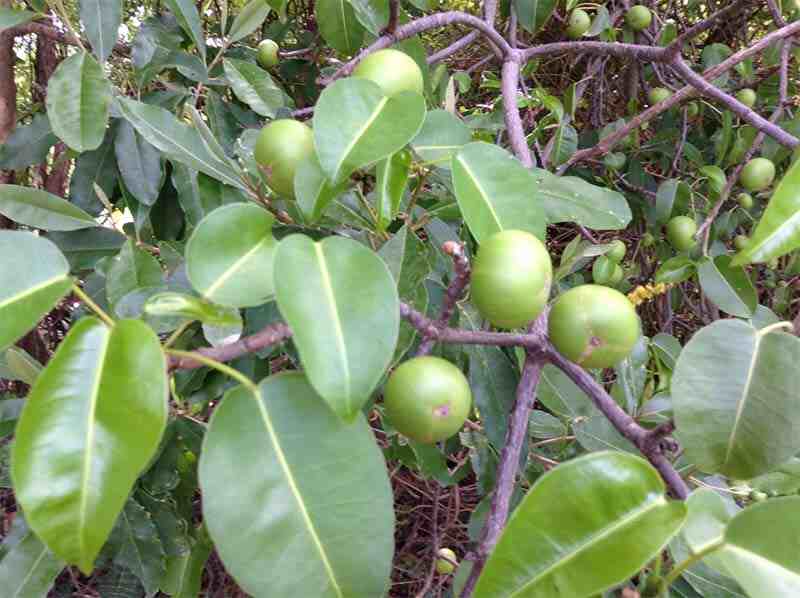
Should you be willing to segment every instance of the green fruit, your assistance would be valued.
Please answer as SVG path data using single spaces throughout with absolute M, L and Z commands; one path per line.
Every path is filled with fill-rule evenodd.
M 627 161 L 627 156 L 623 153 L 616 152 L 607 154 L 604 158 L 604 163 L 609 169 L 617 171 L 621 170 L 625 165 Z
M 756 92 L 752 89 L 748 88 L 744 88 L 737 92 L 736 97 L 737 100 L 749 108 L 752 108 L 755 104 L 757 100 Z
M 589 30 L 591 23 L 590 15 L 581 9 L 575 9 L 571 14 L 568 21 L 568 26 L 566 32 L 567 36 L 571 39 L 577 39 L 581 37 Z
M 690 102 L 687 106 L 687 114 L 688 118 L 694 118 L 698 116 L 699 112 L 699 105 L 695 102 Z
M 743 187 L 751 192 L 756 192 L 761 191 L 769 187 L 774 180 L 776 171 L 774 163 L 770 160 L 765 158 L 755 158 L 747 163 L 741 172 L 740 181 Z
M 741 251 L 745 249 L 749 242 L 749 238 L 744 235 L 737 235 L 734 240 L 734 245 L 737 250 Z
M 424 89 L 424 82 L 422 73 L 416 62 L 408 55 L 400 51 L 392 49 L 385 49 L 373 53 L 369 55 L 357 65 L 352 74 L 353 77 L 365 78 L 371 80 L 380 86 L 384 94 L 390 97 L 405 91 L 412 91 L 422 94 Z
M 449 438 L 459 431 L 468 417 L 472 402 L 470 387 L 463 373 L 455 366 L 442 358 L 423 355 L 404 362 L 391 374 L 384 390 L 384 402 L 385 412 L 392 425 L 407 438 L 424 443 L 433 443 Z
M 667 238 L 672 246 L 678 251 L 688 251 L 695 246 L 696 242 L 694 237 L 697 231 L 697 226 L 694 220 L 686 216 L 675 216 L 667 224 Z
M 615 240 L 610 244 L 611 248 L 606 252 L 605 256 L 609 258 L 612 261 L 618 264 L 624 259 L 627 249 L 627 248 L 624 242 L 620 240 Z
M 554 303 L 549 315 L 549 337 L 556 349 L 566 358 L 587 368 L 603 368 L 610 367 L 629 356 L 639 337 L 639 320 L 633 305 L 625 295 L 611 288 L 595 285 L 583 285 L 571 289 L 560 296 Z
M 756 490 L 752 490 L 750 494 L 750 499 L 755 502 L 762 502 L 768 499 L 768 495 L 764 492 Z
M 471 299 L 481 315 L 496 327 L 505 328 L 519 328 L 537 318 L 547 304 L 552 280 L 552 267 L 550 257 L 543 243 L 530 233 L 517 230 L 506 230 L 493 235 L 482 243 L 474 261 L 471 286 Z
M 642 5 L 635 5 L 626 13 L 625 18 L 627 24 L 635 31 L 641 31 L 648 28 L 652 21 L 652 14 L 649 8 Z
M 619 264 L 615 264 L 613 272 L 607 285 L 614 287 L 618 285 L 622 280 L 624 276 L 624 272 L 622 268 Z
M 594 262 L 592 270 L 592 275 L 594 283 L 600 285 L 608 285 L 610 282 L 614 274 L 614 270 L 617 266 L 617 264 L 606 256 L 599 256 Z
M 279 63 L 279 46 L 273 39 L 264 39 L 259 45 L 257 59 L 261 66 L 267 69 L 274 67 Z
M 671 91 L 663 87 L 657 87 L 651 89 L 648 93 L 648 101 L 650 105 L 654 105 L 659 103 L 667 99 L 672 95 Z
M 743 209 L 748 210 L 752 208 L 754 204 L 753 198 L 750 194 L 746 193 L 740 193 L 737 197 L 737 202 Z
M 641 243 L 643 247 L 650 247 L 654 245 L 656 241 L 655 237 L 649 232 L 647 232 L 642 236 Z
M 258 138 L 255 150 L 255 158 L 260 167 L 264 169 L 270 188 L 280 195 L 288 199 L 294 199 L 294 181 L 295 171 L 301 162 L 314 154 L 313 132 L 308 126 L 298 121 L 287 119 L 274 120 L 263 128 Z
M 437 553 L 436 570 L 438 574 L 445 575 L 451 574 L 455 570 L 456 566 L 454 563 L 458 563 L 456 554 L 450 548 L 440 548 Z

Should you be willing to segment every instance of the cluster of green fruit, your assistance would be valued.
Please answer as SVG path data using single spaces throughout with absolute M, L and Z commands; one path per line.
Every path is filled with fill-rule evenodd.
M 591 19 L 588 13 L 584 10 L 580 8 L 576 8 L 571 13 L 567 22 L 566 35 L 571 39 L 578 39 L 585 35 L 590 28 L 591 24 Z M 626 12 L 625 21 L 630 28 L 635 31 L 642 31 L 648 28 L 652 21 L 652 13 L 648 7 L 641 5 L 635 5 Z
M 313 133 L 310 127 L 303 123 L 292 119 L 279 119 L 273 121 L 263 128 L 258 138 L 255 150 L 255 159 L 266 175 L 268 185 L 272 190 L 285 199 L 295 199 L 294 180 L 296 170 L 301 163 L 312 156 L 314 152 L 314 144 Z M 359 63 L 351 76 L 368 79 L 376 83 L 386 96 L 390 97 L 405 91 L 413 91 L 422 94 L 424 87 L 422 72 L 416 62 L 405 53 L 391 49 L 386 49 L 371 54 Z M 265 40 L 259 47 L 259 62 L 265 66 L 274 66 L 278 60 L 278 47 L 273 40 Z
M 616 286 L 622 281 L 623 275 L 621 264 L 627 249 L 623 241 L 615 240 L 610 245 L 610 249 L 603 255 L 598 257 L 593 264 L 592 273 L 593 279 L 596 284 L 608 286 Z
M 545 246 L 538 238 L 524 231 L 507 230 L 495 234 L 482 243 L 475 259 L 471 287 L 471 299 L 481 316 L 498 328 L 521 328 L 538 318 L 546 307 L 552 283 L 552 264 Z M 548 336 L 555 348 L 566 358 L 586 368 L 609 368 L 629 355 L 640 335 L 639 321 L 634 307 L 625 295 L 608 287 L 588 284 L 575 287 L 560 295 L 553 303 L 548 317 Z M 451 363 L 438 357 L 420 356 L 406 361 L 393 372 L 384 388 L 384 407 L 388 419 L 399 432 L 416 441 L 430 443 L 446 439 L 460 431 L 471 409 L 472 399 L 469 385 L 463 373 Z M 624 256 L 625 246 L 621 242 L 612 249 L 618 261 Z

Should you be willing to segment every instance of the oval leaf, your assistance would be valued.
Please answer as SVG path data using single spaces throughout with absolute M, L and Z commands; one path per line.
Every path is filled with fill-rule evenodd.
M 450 169 L 451 156 L 472 140 L 472 133 L 465 123 L 448 111 L 439 109 L 428 112 L 421 130 L 411 142 L 411 146 L 421 159 L 438 167 Z
M 758 330 L 749 324 L 739 320 L 723 320 L 706 327 L 696 333 L 680 354 L 672 381 L 672 398 L 678 437 L 688 460 L 705 472 L 718 473 L 741 479 L 748 479 L 769 471 L 800 451 L 800 436 L 796 433 L 800 422 L 800 389 L 796 382 L 795 368 L 800 358 L 800 339 L 791 335 L 766 329 Z
M 274 118 L 278 109 L 286 105 L 284 92 L 277 86 L 268 73 L 254 64 L 243 60 L 227 59 L 223 61 L 225 75 L 230 82 L 237 99 L 250 106 L 258 114 L 270 118 Z
M 393 552 L 393 523 L 392 496 L 384 462 L 368 424 L 361 414 L 353 424 L 345 424 L 329 411 L 301 373 L 284 373 L 269 377 L 259 385 L 257 397 L 243 387 L 231 389 L 215 411 L 206 434 L 199 467 L 205 522 L 226 567 L 245 590 L 257 598 L 271 596 L 312 596 L 322 598 L 371 598 L 383 595 L 388 582 Z M 321 472 L 335 473 L 336 483 Z
M 40 319 L 52 309 L 56 304 L 71 288 L 71 281 L 68 276 L 69 266 L 66 259 L 56 246 L 50 241 L 27 232 L 15 231 L 0 231 L 0 253 L 5 261 L 0 269 L 0 349 L 10 345 L 34 327 Z
M 0 213 L 15 222 L 39 229 L 55 231 L 70 231 L 99 226 L 97 222 L 88 214 L 73 204 L 59 197 L 42 190 L 14 185 L 0 185 Z
M 470 230 L 479 243 L 495 233 L 507 229 L 519 229 L 532 233 L 541 239 L 545 239 L 545 220 L 541 204 L 534 199 L 536 180 L 532 173 L 507 151 L 497 146 L 482 142 L 475 142 L 464 146 L 452 159 L 452 178 L 459 207 Z
M 92 46 L 93 51 L 101 62 L 107 61 L 117 41 L 119 28 L 122 21 L 122 0 L 80 0 L 80 18 L 85 30 L 86 36 Z
M 228 34 L 229 43 L 233 43 L 239 41 L 259 29 L 268 16 L 271 9 L 269 5 L 263 0 L 251 0 L 240 12 L 235 19 Z
M 186 248 L 187 274 L 192 285 L 202 296 L 210 301 L 231 307 L 249 307 L 264 304 L 274 295 L 273 274 L 273 257 L 277 243 L 272 235 L 274 217 L 264 209 L 253 204 L 235 203 L 215 210 L 200 222 L 190 238 Z
M 29 525 L 56 555 L 88 574 L 92 571 L 95 559 L 110 533 L 137 478 L 156 451 L 165 428 L 168 409 L 166 361 L 155 333 L 141 321 L 121 320 L 111 329 L 96 318 L 86 317 L 74 325 L 33 387 L 17 427 L 11 470 L 17 499 L 24 509 Z
M 401 149 L 416 136 L 425 118 L 425 103 L 422 95 L 412 92 L 404 92 L 390 98 L 383 95 L 377 84 L 363 78 L 349 78 L 336 81 L 323 91 L 316 106 L 313 123 L 315 142 L 320 164 L 330 180 L 337 184 L 356 170 L 387 157 Z
M 206 48 L 201 19 L 193 0 L 164 0 L 164 2 L 169 8 L 175 16 L 182 29 L 186 32 L 195 44 L 203 60 L 206 61 Z
M 730 267 L 731 257 L 726 255 L 720 255 L 712 260 L 707 258 L 701 261 L 697 266 L 700 284 L 703 291 L 712 302 L 723 311 L 734 316 L 745 318 L 751 318 L 758 304 L 757 292 L 745 270 L 741 267 Z
M 331 237 L 317 243 L 302 235 L 293 235 L 282 240 L 275 256 L 275 281 L 279 309 L 294 333 L 293 338 L 310 381 L 316 390 L 341 418 L 352 419 L 356 416 L 377 385 L 389 364 L 397 344 L 399 325 L 399 301 L 395 282 L 383 260 L 363 245 L 345 238 Z
M 399 212 L 400 206 L 408 184 L 411 161 L 411 155 L 406 151 L 401 151 L 382 161 L 377 165 L 376 188 L 376 218 L 379 230 L 383 232 Z
M 0 561 L 0 586 L 3 590 L 3 595 L 12 598 L 43 597 L 47 595 L 55 579 L 64 567 L 65 563 L 58 559 L 53 554 L 22 521 L 22 516 L 18 513 L 14 521 L 14 526 L 0 549 L 0 555 L 4 555 Z M 21 533 L 21 537 L 16 537 L 16 529 L 19 525 L 25 528 Z
M 314 7 L 315 15 L 322 37 L 332 48 L 345 55 L 354 55 L 362 44 L 364 39 L 365 29 L 357 19 L 354 9 L 347 0 L 317 0 Z
M 104 139 L 112 98 L 112 87 L 101 66 L 91 55 L 85 52 L 80 52 L 62 61 L 49 81 L 46 100 L 47 112 L 54 133 L 71 148 L 78 152 L 94 150 L 100 146 Z
M 539 478 L 511 517 L 477 584 L 475 598 L 496 598 L 500 596 L 518 596 L 550 598 L 572 598 L 592 595 L 627 579 L 654 557 L 680 528 L 686 514 L 686 506 L 680 502 L 667 500 L 663 481 L 652 467 L 639 457 L 618 452 L 599 452 L 564 463 Z

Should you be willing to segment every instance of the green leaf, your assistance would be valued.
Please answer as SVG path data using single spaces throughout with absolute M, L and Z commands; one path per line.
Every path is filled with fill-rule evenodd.
M 678 255 L 670 258 L 661 264 L 656 272 L 654 279 L 657 284 L 676 284 L 687 280 L 693 276 L 697 267 L 696 262 L 687 256 Z
M 1 548 L 8 549 L 0 551 L 0 586 L 5 597 L 12 598 L 43 597 L 47 595 L 55 579 L 66 564 L 56 557 L 25 525 L 20 514 L 18 512 L 10 535 L 6 539 Z M 20 528 L 20 537 L 15 533 Z
M 47 238 L 54 243 L 61 250 L 68 261 L 72 271 L 79 271 L 92 269 L 104 257 L 115 255 L 126 241 L 126 237 L 114 229 L 99 227 L 85 230 L 59 233 L 55 232 L 48 234 Z
M 578 148 L 578 134 L 574 127 L 570 124 L 565 122 L 559 125 L 550 142 L 551 152 L 551 163 L 554 165 L 559 165 L 564 163 L 571 158 Z
M 190 238 L 186 248 L 187 274 L 194 289 L 209 301 L 232 307 L 249 307 L 263 304 L 272 298 L 275 291 L 273 281 L 273 259 L 277 243 L 272 234 L 274 217 L 263 208 L 253 204 L 235 203 L 215 210 L 200 222 Z
M 379 230 L 384 231 L 394 219 L 399 212 L 400 206 L 408 184 L 411 161 L 411 155 L 406 151 L 401 151 L 380 162 L 377 166 L 376 189 L 377 224 Z
M 95 227 L 99 224 L 88 214 L 68 201 L 42 190 L 14 185 L 0 185 L 0 213 L 14 221 L 28 226 L 45 230 L 68 231 Z
M 541 380 L 537 390 L 537 399 L 549 410 L 558 415 L 572 419 L 589 416 L 597 412 L 588 396 L 563 372 L 554 366 L 548 364 L 542 369 Z
M 150 297 L 144 305 L 144 312 L 151 316 L 158 317 L 178 317 L 198 321 L 215 326 L 222 326 L 241 325 L 241 320 L 238 309 L 224 307 L 211 303 L 190 295 L 173 292 L 160 292 Z
M 340 237 L 329 237 L 318 243 L 303 235 L 293 235 L 282 240 L 276 253 L 274 275 L 279 309 L 294 333 L 293 339 L 310 382 L 338 416 L 350 420 L 354 419 L 381 379 L 394 353 L 398 338 L 399 320 L 399 301 L 394 279 L 382 259 L 358 242 Z
M 53 133 L 47 115 L 43 113 L 37 113 L 28 125 L 18 125 L 0 148 L 0 168 L 7 170 L 19 170 L 35 164 L 41 164 L 47 160 L 50 148 L 57 143 L 58 139 Z
M 109 304 L 113 306 L 129 293 L 139 288 L 157 286 L 162 283 L 163 273 L 160 265 L 154 256 L 136 246 L 134 240 L 128 240 L 122 248 L 119 254 L 112 259 L 107 267 L 106 280 L 106 293 Z
M 795 432 L 800 423 L 800 390 L 795 381 L 794 368 L 800 357 L 800 339 L 788 334 L 767 329 L 758 330 L 749 324 L 738 320 L 722 320 L 705 327 L 695 334 L 680 354 L 672 379 L 672 398 L 678 437 L 688 460 L 703 471 L 743 479 L 748 479 L 770 471 L 800 451 L 800 436 Z
M 519 19 L 519 23 L 524 29 L 533 34 L 543 29 L 551 17 L 558 3 L 558 0 L 514 0 L 513 3 Z
M 703 291 L 710 300 L 723 311 L 734 316 L 745 318 L 751 318 L 758 304 L 757 292 L 744 268 L 740 267 L 731 267 L 731 257 L 727 255 L 720 255 L 713 259 L 707 258 L 701 260 L 697 266 L 700 284 Z
M 164 550 L 156 528 L 148 512 L 134 499 L 130 498 L 119 516 L 109 538 L 109 543 L 114 549 L 113 563 L 131 570 L 140 581 L 148 594 L 154 594 L 159 588 L 159 583 L 166 570 Z
M 101 62 L 105 62 L 111 54 L 118 37 L 118 33 L 122 20 L 122 0 L 80 0 L 80 17 L 86 36 L 89 41 L 96 56 Z
M 353 9 L 358 20 L 368 31 L 374 35 L 379 36 L 388 23 L 389 17 L 389 4 L 388 0 L 347 0 Z
M 267 378 L 259 385 L 257 397 L 241 386 L 230 391 L 215 410 L 206 435 L 199 466 L 200 483 L 203 493 L 203 514 L 211 536 L 224 564 L 243 589 L 257 598 L 269 596 L 295 596 L 372 598 L 383 595 L 389 581 L 393 551 L 393 505 L 386 467 L 367 421 L 360 413 L 349 425 L 334 416 L 300 373 L 281 373 Z M 322 473 L 335 471 L 335 483 Z
M 411 146 L 415 153 L 424 161 L 441 168 L 449 169 L 453 155 L 472 140 L 472 134 L 468 126 L 453 114 L 445 110 L 438 109 L 428 112 L 421 130 L 411 142 Z
M 401 93 L 391 98 L 384 96 L 376 83 L 362 78 L 339 79 L 323 91 L 316 106 L 313 122 L 316 150 L 323 170 L 333 183 L 341 182 L 356 170 L 387 157 L 401 149 L 416 136 L 425 118 L 425 102 L 421 95 L 410 91 Z
M 270 5 L 263 0 L 251 0 L 248 4 L 244 6 L 235 19 L 228 34 L 228 39 L 230 43 L 234 43 L 244 38 L 258 30 L 266 19 L 270 11 Z
M 678 179 L 668 179 L 659 185 L 656 195 L 656 223 L 660 225 L 664 225 L 669 221 L 672 216 L 673 212 L 681 213 L 688 205 L 692 196 L 692 191 L 689 185 Z
M 201 594 L 202 575 L 213 548 L 211 541 L 207 537 L 205 532 L 201 530 L 199 539 L 188 553 L 169 558 L 167 562 L 167 569 L 160 589 L 174 598 L 195 598 Z
M 10 8 L 0 8 L 0 31 L 20 25 L 25 24 L 29 22 L 37 17 L 36 13 L 29 11 Z
M 187 33 L 194 43 L 204 62 L 206 59 L 206 48 L 201 19 L 193 0 L 164 0 L 164 2 L 175 16 L 182 29 Z
M 70 202 L 94 216 L 99 215 L 105 208 L 104 204 L 100 197 L 99 190 L 106 194 L 106 198 L 112 198 L 117 187 L 119 176 L 114 149 L 115 126 L 108 128 L 103 142 L 98 149 L 80 154 L 75 161 L 75 167 L 70 180 L 69 193 Z
M 459 208 L 471 232 L 480 243 L 495 233 L 507 229 L 518 229 L 532 233 L 541 239 L 545 238 L 545 219 L 541 204 L 535 197 L 537 181 L 533 174 L 507 151 L 495 145 L 476 141 L 465 146 L 452 158 L 452 179 Z
M 223 62 L 225 74 L 230 83 L 235 94 L 238 99 L 252 108 L 257 114 L 270 118 L 274 118 L 279 108 L 285 106 L 285 95 L 283 91 L 272 79 L 268 73 L 254 64 L 243 60 L 225 59 Z
M 34 384 L 42 370 L 43 366 L 27 352 L 21 348 L 12 346 L 6 351 L 5 356 L 6 363 L 14 380 L 19 380 L 31 386 Z
M 0 349 L 12 344 L 36 325 L 39 320 L 53 308 L 56 304 L 71 288 L 71 281 L 68 276 L 69 266 L 65 258 L 54 244 L 48 240 L 27 232 L 0 230 L 0 255 L 3 261 L 0 271 Z
M 230 162 L 223 160 L 209 150 L 200 132 L 178 120 L 172 113 L 160 107 L 148 105 L 130 99 L 120 98 L 118 104 L 122 114 L 147 141 L 163 152 L 168 159 L 176 161 L 233 187 L 247 190 L 241 178 L 241 171 L 236 170 Z
M 17 499 L 34 531 L 58 557 L 79 566 L 86 575 L 92 571 L 96 557 L 109 535 L 137 478 L 157 450 L 168 417 L 166 361 L 157 336 L 144 323 L 133 320 L 119 321 L 112 329 L 93 317 L 85 317 L 73 326 L 33 388 L 18 424 L 12 459 L 12 476 Z
M 499 347 L 473 345 L 466 348 L 469 359 L 469 381 L 476 407 L 480 413 L 483 426 L 488 439 L 496 449 L 500 450 L 505 444 L 508 417 L 515 402 L 516 390 L 520 375 Z
M 365 29 L 357 19 L 354 9 L 347 0 L 318 0 L 315 4 L 314 8 L 316 20 L 318 24 L 320 33 L 327 44 L 337 51 L 345 55 L 352 56 L 358 51 L 364 41 Z
M 91 55 L 85 52 L 78 52 L 62 62 L 49 80 L 46 100 L 47 112 L 54 133 L 72 149 L 81 152 L 97 149 L 104 140 L 112 98 L 112 87 L 101 66 Z
M 295 194 L 297 203 L 308 223 L 314 224 L 320 220 L 329 204 L 346 189 L 348 182 L 344 181 L 338 185 L 333 185 L 323 172 L 316 154 L 313 154 L 299 165 L 295 173 Z
M 680 528 L 686 514 L 686 506 L 680 502 L 667 500 L 663 481 L 655 470 L 640 457 L 616 452 L 600 452 L 566 462 L 540 477 L 512 515 L 477 584 L 474 598 L 495 598 L 499 596 L 519 596 L 547 598 L 589 596 L 626 580 L 654 557 Z
M 145 140 L 129 122 L 121 120 L 118 125 L 114 146 L 119 172 L 127 190 L 141 203 L 147 206 L 152 206 L 158 198 L 161 187 L 163 176 L 160 153 L 155 147 Z
M 743 265 L 756 262 L 766 262 L 786 254 L 800 247 L 800 160 L 797 160 L 784 176 L 777 186 L 747 246 L 735 256 L 731 265 Z

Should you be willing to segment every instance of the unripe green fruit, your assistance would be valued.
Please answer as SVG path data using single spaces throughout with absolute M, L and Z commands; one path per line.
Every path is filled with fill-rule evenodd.
M 768 497 L 767 493 L 757 490 L 753 490 L 750 494 L 750 499 L 755 502 L 761 502 L 766 501 Z
M 613 277 L 615 267 L 618 267 L 617 264 L 606 256 L 599 256 L 594 262 L 592 270 L 592 275 L 594 283 L 600 285 L 608 285 Z
M 455 570 L 456 566 L 454 563 L 458 563 L 456 554 L 450 548 L 440 548 L 437 554 L 436 569 L 437 573 L 444 575 L 450 574 Z
M 258 138 L 255 150 L 255 158 L 260 167 L 264 169 L 269 186 L 278 194 L 288 199 L 294 199 L 294 179 L 296 168 L 306 159 L 314 153 L 313 131 L 306 125 L 298 121 L 287 119 L 274 120 L 263 128 Z
M 751 192 L 756 192 L 761 191 L 769 187 L 775 179 L 775 165 L 771 160 L 764 158 L 755 158 L 747 163 L 741 172 L 740 181 L 743 187 Z
M 752 89 L 748 88 L 744 88 L 737 92 L 736 97 L 737 100 L 749 108 L 752 108 L 755 104 L 757 100 L 756 92 Z
M 687 116 L 690 118 L 694 118 L 698 116 L 699 112 L 699 105 L 695 102 L 690 102 L 687 106 Z
M 652 21 L 652 13 L 648 7 L 641 5 L 635 5 L 626 13 L 625 18 L 627 24 L 635 31 L 641 31 L 648 28 Z
M 672 95 L 671 91 L 663 87 L 657 87 L 651 89 L 648 93 L 648 101 L 650 105 L 654 105 L 659 103 L 667 99 Z
M 624 259 L 627 249 L 627 248 L 624 242 L 620 240 L 615 240 L 610 244 L 611 248 L 606 252 L 605 256 L 609 258 L 612 261 L 618 264 Z
M 413 91 L 422 95 L 424 88 L 424 82 L 422 73 L 416 62 L 408 55 L 400 51 L 392 49 L 385 49 L 373 53 L 369 55 L 357 65 L 352 74 L 353 77 L 365 78 L 371 80 L 380 86 L 384 94 L 390 97 L 405 91 Z
M 671 245 L 678 251 L 688 251 L 694 247 L 696 243 L 694 236 L 697 231 L 697 226 L 694 220 L 686 216 L 675 216 L 667 224 L 667 237 Z
M 740 193 L 737 197 L 737 202 L 743 209 L 748 210 L 752 208 L 754 204 L 753 198 L 750 194 L 746 193 Z
M 260 65 L 267 69 L 274 67 L 279 63 L 279 46 L 273 39 L 264 39 L 259 45 L 257 58 Z
M 638 317 L 632 303 L 620 292 L 604 286 L 592 285 L 583 285 L 571 289 L 560 296 L 554 303 L 549 315 L 549 338 L 558 351 L 566 358 L 587 368 L 603 368 L 610 367 L 627 357 L 635 346 L 640 334 Z
M 391 374 L 384 390 L 384 402 L 385 412 L 392 425 L 406 437 L 424 443 L 433 443 L 449 438 L 459 431 L 468 417 L 472 402 L 470 387 L 463 373 L 451 363 L 438 357 L 422 356 L 404 362 Z
M 493 235 L 482 243 L 474 261 L 471 286 L 471 299 L 481 315 L 496 327 L 505 328 L 519 328 L 537 318 L 547 304 L 552 280 L 552 266 L 550 257 L 543 243 L 529 232 L 515 230 L 506 230 Z
M 571 14 L 568 21 L 568 26 L 566 31 L 567 35 L 570 39 L 577 39 L 581 37 L 589 30 L 591 23 L 590 15 L 581 9 L 574 9 Z
M 749 238 L 744 235 L 737 235 L 734 240 L 734 245 L 737 250 L 741 251 L 745 249 L 749 242 Z
M 619 264 L 615 264 L 613 272 L 608 284 L 608 286 L 616 287 L 622 280 L 624 275 L 624 272 L 622 268 Z

